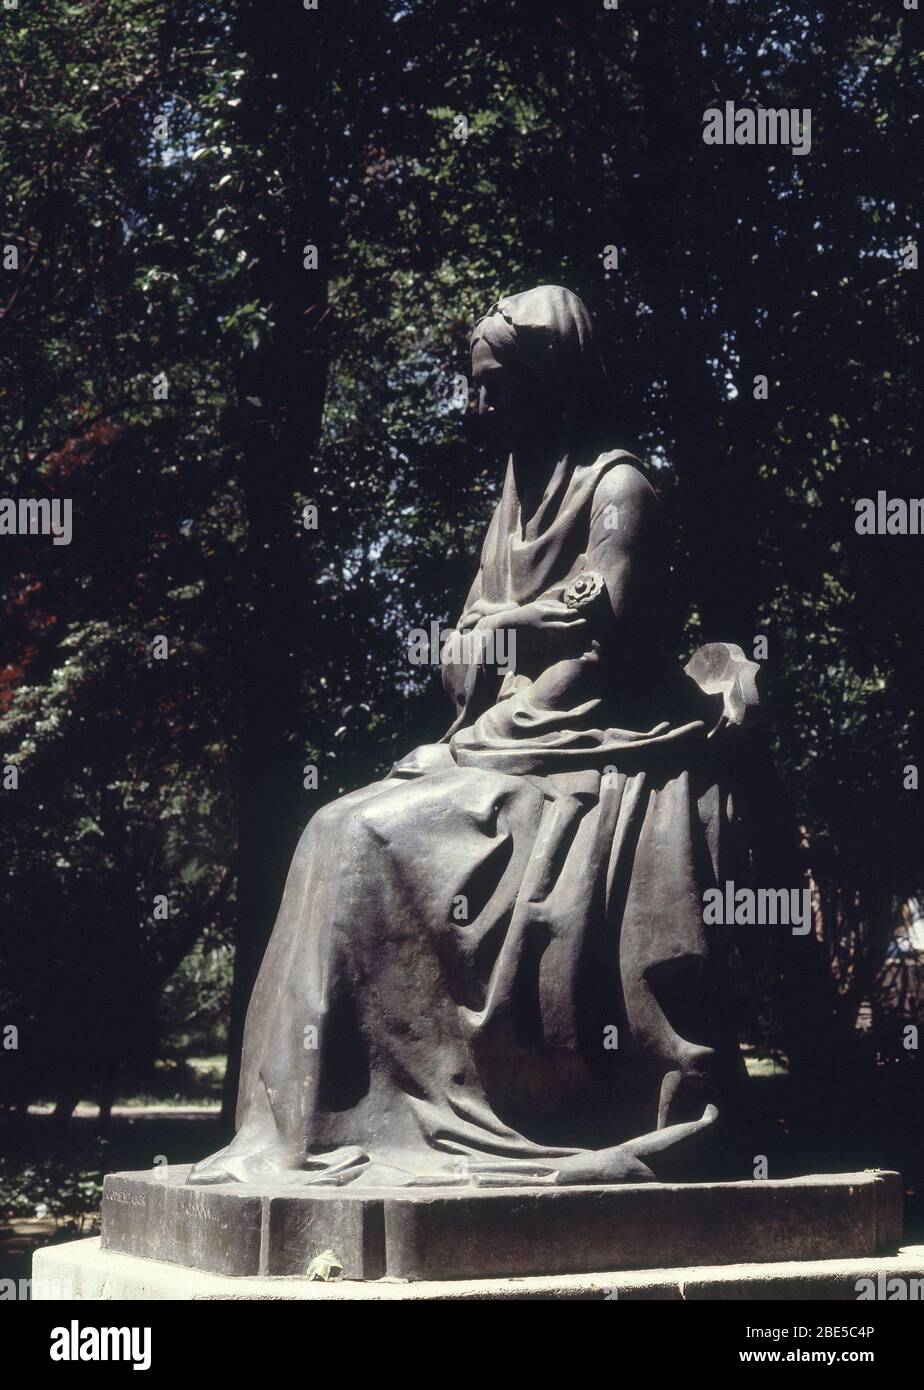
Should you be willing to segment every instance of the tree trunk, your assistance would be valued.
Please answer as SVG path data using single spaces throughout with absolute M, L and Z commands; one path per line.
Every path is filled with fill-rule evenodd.
M 302 14 L 276 15 L 268 23 L 264 7 L 248 2 L 240 6 L 241 50 L 253 54 L 252 79 L 242 107 L 241 136 L 266 169 L 243 194 L 253 283 L 245 293 L 269 309 L 270 328 L 262 347 L 238 363 L 237 377 L 244 446 L 243 481 L 248 530 L 245 570 L 240 760 L 238 915 L 223 1118 L 230 1125 L 235 1107 L 246 1009 L 277 910 L 297 835 L 301 783 L 300 688 L 307 632 L 305 617 L 310 568 L 299 556 L 299 536 L 307 537 L 296 511 L 295 488 L 309 489 L 308 464 L 320 434 L 327 370 L 326 342 L 328 197 L 323 128 L 311 106 L 319 57 L 308 45 L 317 36 Z M 319 247 L 320 269 L 305 269 L 303 247 L 309 241 Z M 270 193 L 270 181 L 282 179 L 286 206 Z

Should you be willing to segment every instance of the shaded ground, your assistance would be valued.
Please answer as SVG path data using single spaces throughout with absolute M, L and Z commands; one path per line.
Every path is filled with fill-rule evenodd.
M 96 1233 L 102 1178 L 105 1172 L 151 1168 L 158 1159 L 173 1164 L 193 1162 L 221 1145 L 222 1135 L 217 1104 L 175 1105 L 156 1104 L 114 1107 L 106 1132 L 101 1135 L 97 1109 L 82 1105 L 62 1134 L 50 1113 L 31 1113 L 2 1124 L 3 1184 L 0 1193 L 7 1220 L 0 1219 L 0 1279 L 28 1279 L 33 1251 L 39 1247 Z
M 57 1234 L 56 1222 L 50 1218 L 39 1219 L 34 1218 L 0 1224 L 0 1280 L 15 1280 L 18 1289 L 20 1284 L 30 1278 L 32 1253 L 37 1249 L 53 1243 Z

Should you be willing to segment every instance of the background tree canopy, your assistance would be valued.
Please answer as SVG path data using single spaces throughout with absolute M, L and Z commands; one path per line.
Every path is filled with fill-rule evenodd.
M 243 1013 L 299 830 L 323 802 L 371 779 L 448 722 L 436 677 L 407 661 L 407 632 L 458 614 L 502 472 L 452 395 L 474 319 L 500 294 L 551 281 L 575 289 L 594 312 L 612 386 L 613 441 L 648 456 L 673 526 L 682 657 L 702 640 L 768 641 L 762 680 L 783 799 L 763 806 L 779 854 L 797 854 L 815 889 L 817 937 L 796 950 L 761 943 L 743 964 L 744 1027 L 808 1067 L 806 1097 L 844 1095 L 859 1008 L 871 998 L 904 901 L 923 890 L 920 799 L 904 772 L 922 756 L 922 538 L 856 534 L 856 499 L 922 493 L 913 432 L 921 404 L 919 272 L 905 268 L 921 210 L 918 19 L 900 3 L 704 0 L 699 5 L 495 0 L 319 0 L 318 6 L 154 0 L 48 1 L 1 12 L 0 127 L 3 495 L 74 500 L 74 541 L 0 536 L 0 741 L 3 857 L 0 1023 L 17 1027 L 20 1047 L 3 1055 L 1 1094 L 9 1102 L 119 1095 L 180 1035 L 226 1047 L 223 1017 L 230 1009 L 230 1097 Z M 703 112 L 726 102 L 812 110 L 812 151 L 703 143 Z

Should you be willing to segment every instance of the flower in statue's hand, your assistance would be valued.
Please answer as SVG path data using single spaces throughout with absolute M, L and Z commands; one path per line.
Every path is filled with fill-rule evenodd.
M 599 573 L 592 571 L 588 571 L 579 575 L 565 590 L 563 596 L 563 601 L 567 607 L 580 610 L 596 604 L 606 593 L 604 581 Z

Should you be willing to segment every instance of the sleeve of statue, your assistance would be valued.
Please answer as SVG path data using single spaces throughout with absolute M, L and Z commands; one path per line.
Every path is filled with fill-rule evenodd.
M 473 644 L 457 640 L 460 636 L 471 634 L 483 616 L 515 607 L 513 603 L 492 602 L 483 597 L 483 573 L 485 564 L 490 562 L 497 525 L 496 509 L 483 544 L 480 564 L 454 632 L 443 646 L 441 657 L 441 669 L 443 686 L 452 701 L 457 717 L 441 741 L 446 741 L 460 728 L 473 722 L 495 702 L 499 685 L 497 669 L 487 667 L 480 662 L 465 659 L 474 651 Z
M 591 625 L 588 633 L 622 660 L 642 660 L 655 643 L 655 634 L 660 622 L 663 596 L 658 567 L 661 550 L 661 522 L 656 494 L 643 474 L 632 465 L 617 463 L 601 479 L 595 491 L 589 523 L 588 541 L 579 571 L 562 595 L 567 606 L 577 608 Z

